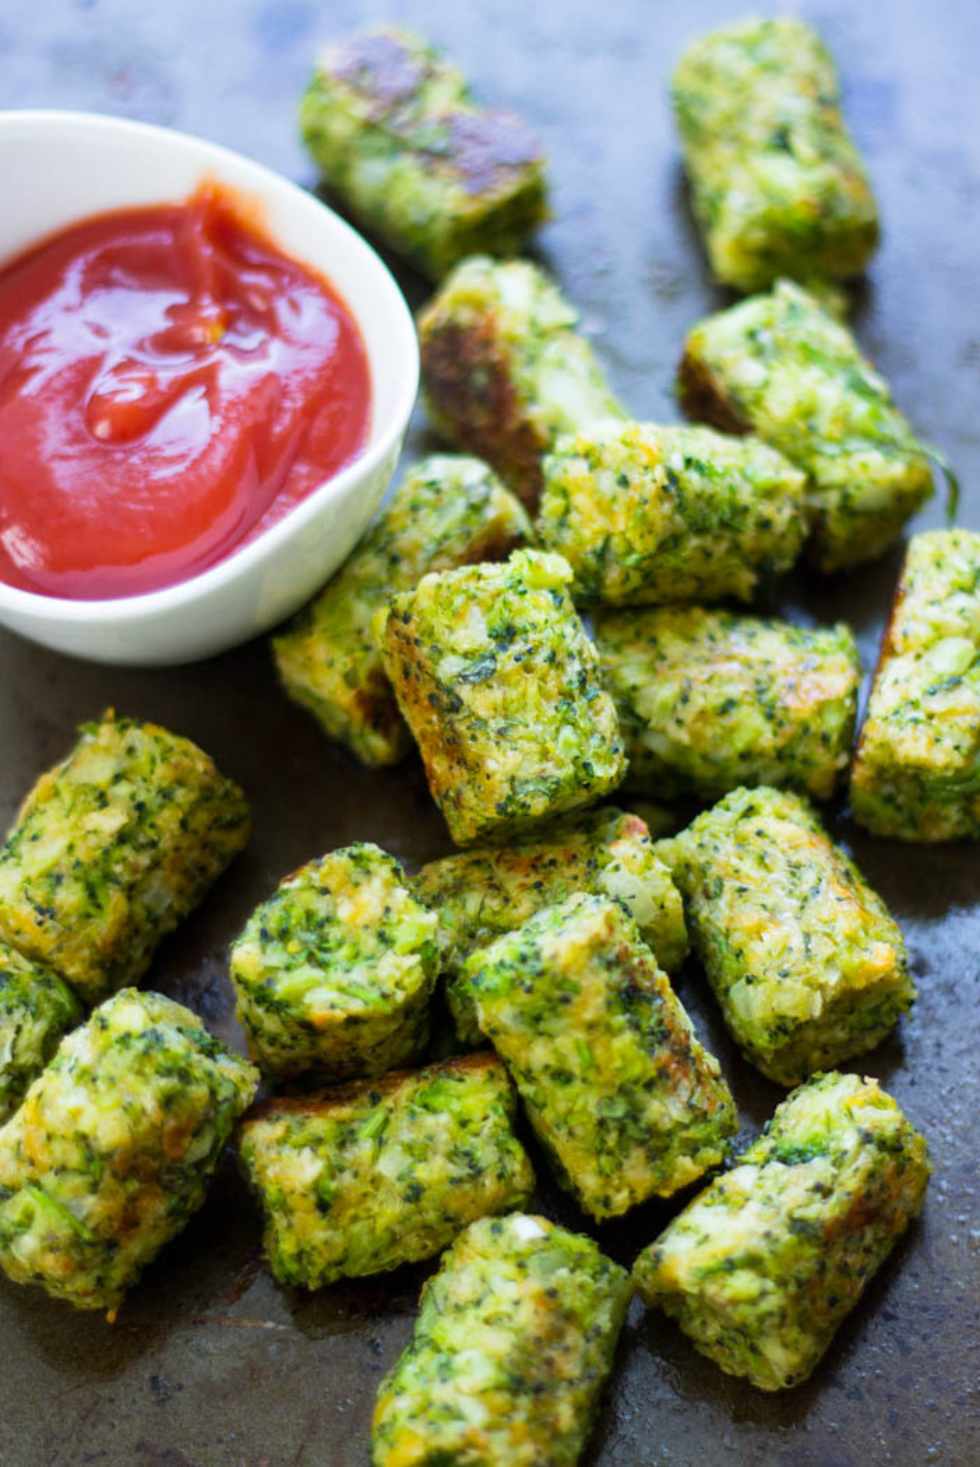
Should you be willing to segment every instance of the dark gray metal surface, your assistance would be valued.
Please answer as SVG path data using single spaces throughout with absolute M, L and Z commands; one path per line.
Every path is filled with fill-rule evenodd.
M 685 328 L 722 299 L 709 284 L 687 211 L 664 89 L 669 66 L 687 38 L 752 7 L 723 0 L 497 1 L 381 0 L 171 0 L 139 7 L 128 0 L 10 0 L 0 8 L 0 105 L 86 107 L 177 126 L 225 142 L 307 183 L 312 175 L 295 137 L 295 107 L 318 38 L 386 15 L 420 27 L 456 54 L 487 98 L 516 107 L 540 129 L 553 163 L 555 220 L 542 234 L 542 255 L 580 307 L 619 392 L 640 416 L 672 418 L 671 377 Z M 836 826 L 904 924 L 922 997 L 913 1017 L 862 1068 L 879 1076 L 929 1135 L 937 1168 L 924 1221 L 874 1283 L 810 1385 L 773 1399 L 726 1378 L 695 1354 L 671 1324 L 633 1309 L 593 1455 L 600 1467 L 913 1467 L 980 1464 L 977 1000 L 980 938 L 980 856 L 976 847 L 917 849 L 870 841 L 841 818 Z M 407 1338 L 423 1268 L 306 1297 L 279 1291 L 259 1268 L 257 1216 L 230 1162 L 198 1218 L 145 1277 L 114 1328 L 25 1290 L 0 1286 L 0 1461 L 7 1467 L 351 1467 L 365 1463 L 374 1387 Z M 448 846 L 417 766 L 369 775 L 323 741 L 311 721 L 280 697 L 262 644 L 177 672 L 114 671 L 71 662 L 0 633 L 0 822 L 7 824 L 24 789 L 70 745 L 73 726 L 109 704 L 193 736 L 247 787 L 257 815 L 253 845 L 194 918 L 160 952 L 148 982 L 190 1005 L 237 1044 L 223 951 L 253 905 L 297 863 L 355 838 L 370 838 L 414 863 Z M 846 75 L 848 116 L 869 159 L 884 218 L 885 242 L 859 300 L 858 329 L 918 429 L 946 451 L 964 478 L 964 521 L 980 527 L 980 302 L 976 234 L 980 201 L 980 9 L 970 1 L 876 5 L 828 0 L 800 7 L 825 33 Z M 869 669 L 900 560 L 900 552 L 837 583 L 801 579 L 783 605 L 796 618 L 851 621 Z M 683 999 L 732 1080 L 747 1135 L 762 1124 L 781 1094 L 738 1059 L 693 967 L 681 980 Z M 654 1204 L 598 1235 L 627 1263 L 669 1214 Z M 573 1209 L 549 1192 L 542 1205 L 580 1227 Z M 420 282 L 402 277 L 414 303 Z M 934 507 L 916 527 L 941 521 Z

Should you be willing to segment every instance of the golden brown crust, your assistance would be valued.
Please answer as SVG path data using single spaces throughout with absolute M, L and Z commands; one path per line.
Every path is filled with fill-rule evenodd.
M 451 432 L 454 442 L 492 465 L 527 506 L 535 508 L 542 484 L 540 458 L 546 447 L 522 414 L 505 357 L 499 349 L 497 323 L 491 313 L 466 327 L 451 321 L 422 332 L 421 352 L 426 392 L 438 421 Z
M 425 77 L 425 64 L 394 34 L 372 32 L 350 37 L 329 59 L 329 72 L 359 92 L 365 102 L 370 101 L 369 115 L 374 122 L 383 122 L 394 109 L 413 100 Z
M 415 1070 L 393 1070 L 376 1079 L 351 1082 L 304 1094 L 271 1096 L 252 1107 L 241 1123 L 244 1128 L 252 1123 L 288 1114 L 314 1114 L 331 1112 L 359 1102 L 369 1095 L 374 1095 L 379 1102 L 397 1091 L 401 1085 L 426 1073 L 475 1074 L 495 1068 L 501 1068 L 501 1062 L 494 1053 L 484 1050 L 455 1057 Z
M 355 692 L 351 702 L 354 717 L 382 740 L 393 752 L 389 762 L 394 763 L 401 757 L 401 733 L 403 725 L 391 692 L 390 685 L 378 669 L 371 677 L 366 685 Z
M 446 126 L 449 142 L 448 160 L 467 192 L 475 196 L 505 188 L 510 184 L 518 181 L 527 168 L 540 160 L 541 152 L 536 139 L 519 118 L 503 111 L 473 112 L 460 110 L 446 115 Z
M 750 433 L 750 423 L 740 416 L 705 364 L 686 350 L 680 361 L 677 378 L 678 393 L 682 408 L 692 420 L 715 427 L 721 431 L 742 435 Z
M 409 37 L 393 28 L 352 36 L 325 59 L 326 74 L 354 90 L 369 120 L 376 125 L 406 136 L 431 169 L 447 170 L 455 174 L 466 192 L 478 197 L 520 182 L 527 169 L 542 159 L 541 144 L 518 116 L 501 110 L 476 109 L 462 99 L 454 107 L 446 101 L 434 122 L 432 143 L 427 144 L 416 114 L 421 95 L 430 82 L 438 87 L 440 73 L 446 78 L 446 65 L 422 49 Z

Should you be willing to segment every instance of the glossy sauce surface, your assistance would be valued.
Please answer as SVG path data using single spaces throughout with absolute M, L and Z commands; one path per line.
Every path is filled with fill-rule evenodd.
M 0 580 L 37 593 L 83 600 L 141 594 L 189 579 L 265 530 L 362 450 L 370 425 L 371 387 L 367 357 L 356 320 L 328 282 L 283 253 L 245 218 L 234 198 L 208 185 L 185 203 L 119 211 L 79 221 L 0 270 Z

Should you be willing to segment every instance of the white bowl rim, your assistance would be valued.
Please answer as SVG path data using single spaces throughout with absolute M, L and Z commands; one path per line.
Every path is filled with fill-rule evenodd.
M 35 127 L 84 127 L 94 132 L 120 132 L 147 137 L 210 156 L 216 163 L 229 160 L 255 170 L 269 187 L 290 193 L 324 210 L 334 226 L 357 242 L 389 285 L 395 312 L 402 315 L 412 351 L 396 411 L 360 454 L 319 485 L 272 526 L 200 573 L 175 584 L 139 594 L 101 599 L 51 597 L 0 582 L 0 607 L 27 613 L 38 621 L 101 624 L 141 621 L 195 602 L 270 558 L 284 541 L 291 538 L 316 516 L 326 495 L 340 494 L 354 479 L 368 476 L 379 467 L 404 433 L 418 393 L 420 367 L 417 340 L 411 312 L 393 275 L 372 246 L 334 210 L 283 174 L 233 149 L 183 131 L 110 114 L 72 110 L 20 108 L 0 110 L 0 130 L 17 123 Z M 356 311 L 348 306 L 356 322 Z

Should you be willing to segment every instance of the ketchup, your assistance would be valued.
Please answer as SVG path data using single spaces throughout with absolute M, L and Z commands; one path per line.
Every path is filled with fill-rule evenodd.
M 369 430 L 371 387 L 366 353 L 356 320 L 328 282 L 286 255 L 245 221 L 233 198 L 210 184 L 185 203 L 123 210 L 82 220 L 38 245 L 0 271 L 0 580 L 34 592 L 79 600 L 140 594 L 189 579 L 261 533 L 361 451 Z

